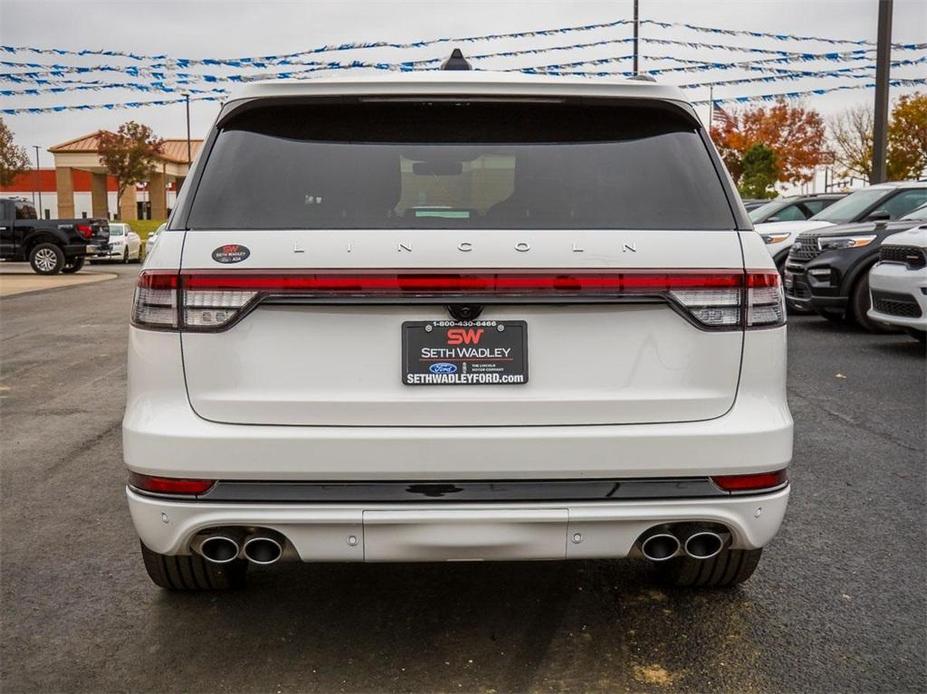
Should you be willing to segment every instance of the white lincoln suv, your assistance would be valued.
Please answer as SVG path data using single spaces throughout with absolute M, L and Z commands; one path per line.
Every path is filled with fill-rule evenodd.
M 249 563 L 366 561 L 551 560 L 630 557 L 649 560 L 666 581 L 689 586 L 729 586 L 747 579 L 784 518 L 793 427 L 786 399 L 786 326 L 779 276 L 692 107 L 676 88 L 640 81 L 607 82 L 460 71 L 383 76 L 248 84 L 223 106 L 168 223 L 138 279 L 131 319 L 124 457 L 129 470 L 128 503 L 151 580 L 169 589 L 216 589 L 242 584 Z

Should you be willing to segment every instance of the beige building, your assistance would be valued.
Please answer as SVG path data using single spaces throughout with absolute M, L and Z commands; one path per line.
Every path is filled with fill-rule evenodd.
M 63 218 L 76 217 L 74 197 L 75 188 L 74 171 L 89 171 L 91 178 L 91 216 L 111 218 L 107 191 L 107 173 L 99 157 L 99 138 L 101 130 L 51 147 L 48 151 L 54 156 L 57 211 L 57 216 Z M 163 141 L 162 153 L 155 161 L 155 169 L 146 184 L 151 219 L 166 219 L 168 211 L 168 191 L 179 191 L 189 169 L 187 139 L 169 139 Z M 133 220 L 138 218 L 138 192 L 136 186 L 129 186 L 123 195 L 118 212 L 118 218 L 122 220 Z M 190 140 L 190 158 L 194 160 L 202 144 L 202 140 Z

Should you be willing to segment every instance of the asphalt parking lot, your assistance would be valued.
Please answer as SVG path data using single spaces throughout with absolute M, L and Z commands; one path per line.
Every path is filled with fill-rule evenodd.
M 646 583 L 646 567 L 630 562 L 404 565 L 286 565 L 253 572 L 249 590 L 227 594 L 169 594 L 148 582 L 123 496 L 120 425 L 124 402 L 127 319 L 136 267 L 117 267 L 117 279 L 0 299 L 2 438 L 2 531 L 0 557 L 2 584 L 1 688 L 5 691 L 272 691 L 723 691 L 738 692 L 923 691 L 927 677 L 925 513 L 925 348 L 905 335 L 873 336 L 807 316 L 791 320 L 789 397 L 797 426 L 792 498 L 785 524 L 751 581 L 732 591 L 711 593 L 658 589 Z

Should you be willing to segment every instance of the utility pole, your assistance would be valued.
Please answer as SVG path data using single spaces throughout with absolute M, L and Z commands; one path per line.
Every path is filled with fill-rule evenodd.
M 715 103 L 713 97 L 713 84 L 709 86 L 709 109 L 708 128 L 709 136 L 713 127 L 713 123 L 715 108 Z
M 38 194 L 38 215 L 40 219 L 43 217 L 43 210 L 41 192 L 41 180 L 40 171 L 39 154 L 40 146 L 33 146 L 35 150 L 36 168 L 36 187 Z
M 639 72 L 639 0 L 633 0 L 633 73 L 636 77 Z
M 893 0 L 878 0 L 879 6 L 878 17 L 875 95 L 872 162 L 870 180 L 871 184 L 881 183 L 887 179 L 886 167 L 887 133 L 890 70 Z
M 189 93 L 185 93 L 184 95 L 186 103 L 186 128 L 187 150 L 187 159 L 188 169 L 192 162 L 191 149 L 191 139 L 190 116 L 190 97 Z

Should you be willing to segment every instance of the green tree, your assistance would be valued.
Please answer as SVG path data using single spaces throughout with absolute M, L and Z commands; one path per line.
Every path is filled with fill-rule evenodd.
M 17 176 L 28 168 L 29 162 L 26 150 L 22 147 L 15 144 L 12 131 L 7 126 L 0 118 L 0 185 L 9 186 Z
M 772 148 L 764 144 L 759 143 L 752 146 L 745 152 L 741 160 L 742 171 L 739 188 L 742 197 L 762 199 L 777 197 L 773 186 L 780 176 L 776 155 Z
M 147 180 L 154 170 L 154 160 L 161 153 L 164 141 L 156 137 L 149 126 L 130 121 L 120 126 L 116 133 L 99 131 L 99 157 L 107 171 L 117 179 L 117 208 L 119 208 L 122 197 L 128 187 Z

